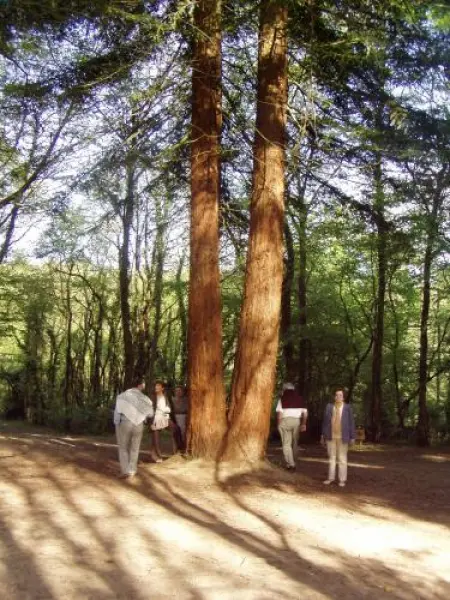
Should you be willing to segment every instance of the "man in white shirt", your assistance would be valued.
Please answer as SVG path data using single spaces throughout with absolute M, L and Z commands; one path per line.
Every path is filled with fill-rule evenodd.
M 306 431 L 306 424 L 308 412 L 303 399 L 301 395 L 296 392 L 295 387 L 292 383 L 285 383 L 283 387 L 283 392 L 282 396 L 278 402 L 276 409 L 278 428 L 281 437 L 283 453 L 287 470 L 295 470 L 295 460 L 297 452 L 299 431 Z
M 118 446 L 120 469 L 122 478 L 127 478 L 132 477 L 136 474 L 139 453 L 143 432 L 144 422 L 148 417 L 152 417 L 154 413 L 153 405 L 150 399 L 142 392 L 145 388 L 145 382 L 138 378 L 136 381 L 135 386 L 118 395 L 114 412 L 114 421 Z

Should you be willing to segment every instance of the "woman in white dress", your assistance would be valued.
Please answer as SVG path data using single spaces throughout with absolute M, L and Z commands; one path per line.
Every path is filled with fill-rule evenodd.
M 159 432 L 169 426 L 169 422 L 171 409 L 164 393 L 164 384 L 160 381 L 155 382 L 155 414 L 153 422 L 151 425 L 152 439 L 152 443 L 156 462 L 162 462 L 162 455 L 160 447 L 160 439 Z

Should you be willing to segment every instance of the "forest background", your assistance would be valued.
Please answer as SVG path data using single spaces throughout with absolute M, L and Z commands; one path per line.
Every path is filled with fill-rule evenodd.
M 110 428 L 115 395 L 143 372 L 149 384 L 160 377 L 170 385 L 188 382 L 191 393 L 190 451 L 197 455 L 214 455 L 228 429 L 228 458 L 237 456 L 248 438 L 256 438 L 245 449 L 246 456 L 259 458 L 269 430 L 270 410 L 284 380 L 295 380 L 309 403 L 311 437 L 317 436 L 323 408 L 337 386 L 345 387 L 358 421 L 372 440 L 413 439 L 423 446 L 450 437 L 449 104 L 449 14 L 446 2 L 363 0 L 340 1 L 126 0 L 57 1 L 3 0 L 0 4 L 0 410 L 6 415 L 77 432 L 102 432 Z M 271 174 L 274 195 L 258 217 L 258 167 Z M 268 320 L 246 322 L 243 300 Z M 269 272 L 266 260 L 283 255 L 283 269 Z M 279 154 L 265 162 L 257 152 L 265 144 Z M 269 55 L 264 57 L 264 39 L 274 39 Z M 258 250 L 247 253 L 259 231 Z

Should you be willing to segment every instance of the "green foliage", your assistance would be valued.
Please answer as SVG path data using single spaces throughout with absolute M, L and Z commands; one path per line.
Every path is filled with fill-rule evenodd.
M 433 21 L 436 26 L 443 31 L 449 33 L 450 31 L 450 11 L 447 2 L 435 2 L 431 3 L 430 10 L 430 14 Z
M 83 407 L 75 406 L 65 409 L 61 404 L 57 403 L 52 407 L 47 408 L 44 415 L 44 420 L 45 424 L 59 431 L 69 431 L 75 434 L 87 434 L 100 435 L 113 431 L 112 418 L 113 408 L 105 406 L 98 407 L 94 404 L 89 404 Z

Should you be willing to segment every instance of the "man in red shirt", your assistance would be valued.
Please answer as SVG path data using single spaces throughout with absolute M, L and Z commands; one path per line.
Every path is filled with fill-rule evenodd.
M 281 437 L 283 453 L 287 470 L 295 470 L 295 460 L 297 453 L 299 431 L 306 431 L 306 425 L 308 412 L 302 396 L 295 390 L 295 386 L 291 383 L 285 383 L 283 387 L 283 393 L 277 405 L 276 409 L 278 428 Z

